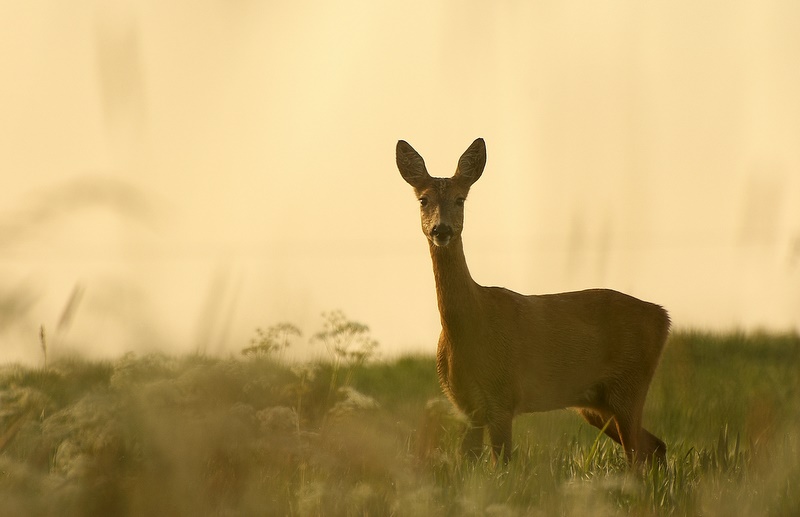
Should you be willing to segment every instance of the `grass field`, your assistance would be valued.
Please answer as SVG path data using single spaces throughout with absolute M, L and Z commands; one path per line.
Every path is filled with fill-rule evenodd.
M 0 368 L 0 515 L 227 515 L 800 515 L 800 336 L 678 331 L 671 336 L 649 395 L 644 424 L 668 444 L 668 464 L 641 472 L 628 470 L 621 449 L 569 411 L 525 415 L 514 421 L 515 455 L 507 467 L 494 466 L 488 456 L 477 462 L 464 462 L 457 452 L 464 421 L 439 394 L 433 357 L 404 357 L 379 363 L 369 359 L 376 345 L 364 327 L 347 321 L 349 328 L 330 325 L 314 336 L 330 353 L 330 360 L 300 364 L 280 359 L 282 350 L 300 335 L 290 325 L 261 331 L 243 356 L 225 359 L 199 356 L 129 355 L 110 363 L 60 359 L 44 369 L 7 365 Z

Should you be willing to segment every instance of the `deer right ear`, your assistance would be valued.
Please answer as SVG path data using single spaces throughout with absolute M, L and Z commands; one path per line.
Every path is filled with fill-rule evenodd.
M 454 178 L 467 183 L 470 186 L 479 179 L 484 169 L 486 162 L 486 149 L 484 140 L 478 137 L 463 154 L 459 160 L 457 169 Z
M 404 140 L 399 140 L 396 147 L 396 163 L 401 175 L 405 181 L 415 188 L 422 188 L 429 182 L 430 176 L 427 171 L 423 158 Z

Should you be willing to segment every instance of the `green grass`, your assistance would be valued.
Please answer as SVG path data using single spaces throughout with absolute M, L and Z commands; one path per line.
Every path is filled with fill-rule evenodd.
M 628 470 L 622 450 L 569 411 L 525 415 L 514 420 L 515 455 L 506 467 L 495 466 L 488 455 L 476 462 L 466 462 L 457 452 L 464 421 L 441 397 L 432 356 L 405 357 L 387 362 L 294 364 L 262 355 L 225 359 L 198 356 L 128 355 L 114 362 L 59 361 L 46 370 L 9 365 L 0 368 L 0 515 L 721 515 L 800 515 L 800 337 L 795 335 L 683 332 L 671 336 L 649 394 L 644 425 L 668 444 L 668 463 L 642 472 Z

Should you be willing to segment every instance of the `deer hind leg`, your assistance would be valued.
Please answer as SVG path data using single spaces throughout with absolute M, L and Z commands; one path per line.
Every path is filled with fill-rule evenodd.
M 614 416 L 610 413 L 594 409 L 578 408 L 577 411 L 587 422 L 598 429 L 603 430 L 604 433 L 618 444 L 622 443 L 617 430 L 616 424 L 613 420 Z
M 628 453 L 628 448 L 623 443 L 616 419 L 611 413 L 594 409 L 587 409 L 581 408 L 577 411 L 585 420 L 597 428 L 602 430 L 607 436 L 622 446 L 630 463 L 632 455 Z M 666 463 L 667 446 L 657 437 L 653 435 L 646 429 L 642 428 L 639 437 L 639 449 L 636 450 L 639 462 L 643 459 L 648 461 L 653 458 L 663 463 Z
M 631 455 L 627 452 L 627 448 L 623 443 L 616 419 L 611 413 L 594 409 L 579 408 L 578 413 L 589 423 L 595 427 L 604 431 L 605 434 L 625 449 L 629 462 L 631 461 Z M 637 461 L 649 461 L 653 458 L 662 463 L 666 463 L 666 446 L 664 442 L 642 427 L 638 440 L 639 448 L 636 452 Z M 610 422 L 609 423 L 609 419 L 614 419 Z
M 485 427 L 482 425 L 472 421 L 470 421 L 470 425 L 463 439 L 461 446 L 462 453 L 472 460 L 479 458 L 482 454 L 484 433 Z
M 642 445 L 649 442 L 645 435 L 641 426 L 641 420 L 645 397 L 640 391 L 629 387 L 616 385 L 609 390 L 603 409 L 613 415 L 618 441 L 622 446 L 629 464 L 632 466 L 639 463 L 647 457 L 643 454 Z
M 645 384 L 645 389 L 640 391 L 640 396 L 627 397 L 623 396 L 616 399 L 611 398 L 609 402 L 617 424 L 617 430 L 630 465 L 638 463 L 647 463 L 655 459 L 660 462 L 666 463 L 666 446 L 663 441 L 642 427 L 641 422 L 647 390 Z
M 617 431 L 630 465 L 648 463 L 654 460 L 666 465 L 666 446 L 664 442 L 641 426 L 641 418 L 644 403 L 635 403 L 614 413 L 617 426 Z
M 632 438 L 623 439 L 619 423 L 616 416 L 608 412 L 595 409 L 580 408 L 578 411 L 588 423 L 599 429 L 604 430 L 605 434 L 617 443 L 623 446 L 629 463 L 633 463 L 634 454 L 631 454 L 630 449 L 634 442 Z M 644 429 L 642 427 L 638 437 L 638 447 L 634 448 L 636 461 L 649 460 L 653 457 L 659 460 L 665 460 L 666 447 L 665 443 Z M 626 428 L 626 434 L 633 434 L 633 427 L 631 427 L 631 433 L 627 433 L 627 429 L 631 424 L 623 424 Z
M 640 441 L 642 449 L 641 450 L 645 460 L 650 461 L 654 459 L 662 464 L 666 464 L 666 446 L 663 441 L 642 427 L 642 429 Z
M 640 443 L 641 429 L 640 421 L 641 417 L 626 411 L 621 411 L 615 414 L 615 419 L 617 431 L 620 438 L 620 442 L 626 455 L 628 462 L 632 466 L 638 464 L 643 457 L 641 457 Z
M 655 459 L 658 463 L 666 464 L 666 446 L 664 442 L 642 427 L 640 423 L 641 419 L 625 421 L 624 416 L 621 422 L 617 417 L 617 425 L 628 460 L 631 465 L 638 464 L 648 464 Z

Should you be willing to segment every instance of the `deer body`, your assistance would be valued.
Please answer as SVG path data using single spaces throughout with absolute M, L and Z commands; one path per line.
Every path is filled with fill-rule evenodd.
M 544 295 L 523 295 L 504 288 L 479 286 L 471 277 L 465 259 L 461 234 L 463 226 L 463 206 L 470 186 L 481 176 L 485 162 L 485 145 L 480 138 L 462 155 L 454 178 L 431 178 L 421 157 L 405 141 L 397 142 L 397 163 L 403 178 L 413 186 L 420 201 L 423 231 L 428 237 L 442 327 L 437 350 L 437 371 L 442 389 L 454 404 L 468 416 L 472 425 L 463 443 L 463 450 L 478 455 L 482 447 L 484 430 L 488 430 L 494 455 L 507 457 L 511 450 L 512 419 L 516 414 L 574 407 L 586 420 L 623 446 L 630 462 L 665 456 L 665 444 L 641 427 L 641 415 L 649 385 L 669 329 L 669 316 L 661 307 L 612 290 L 599 289 Z

